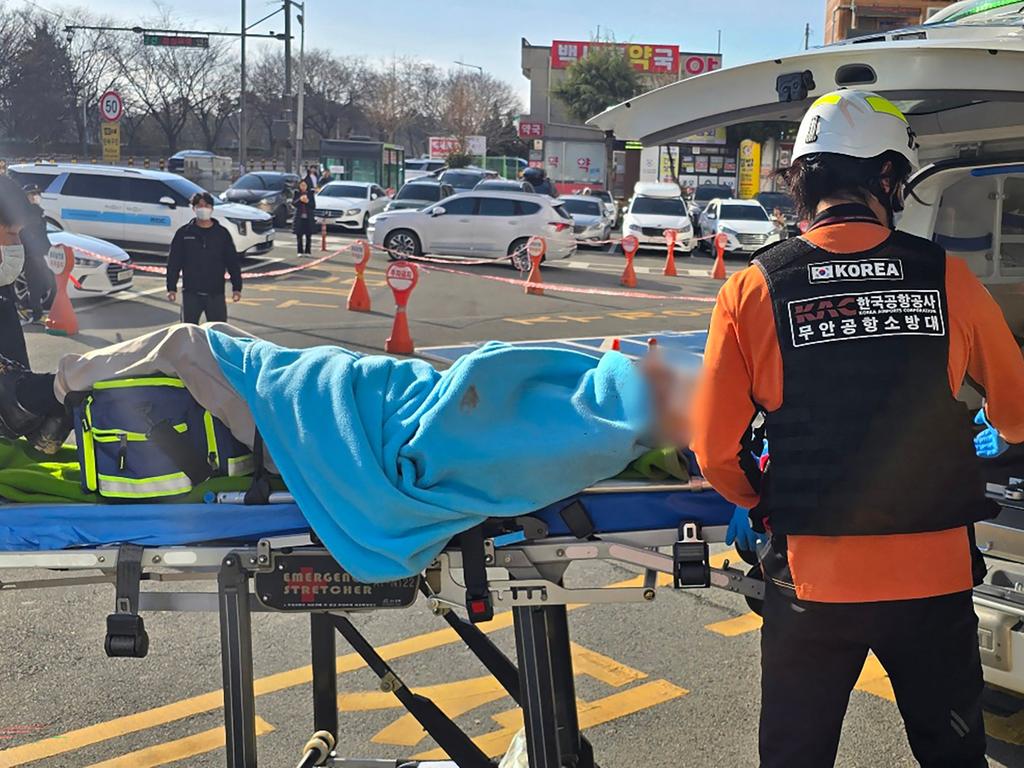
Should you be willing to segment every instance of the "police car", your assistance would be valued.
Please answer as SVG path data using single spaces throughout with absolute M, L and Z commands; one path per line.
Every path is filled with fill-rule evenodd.
M 194 217 L 189 203 L 193 194 L 205 191 L 193 182 L 176 174 L 142 169 L 62 163 L 13 164 L 7 171 L 20 185 L 34 184 L 42 190 L 40 203 L 47 218 L 63 230 L 102 239 L 116 244 L 128 251 L 167 254 L 175 232 Z M 272 249 L 275 235 L 273 219 L 269 214 L 247 205 L 224 203 L 215 199 L 215 216 L 231 235 L 237 251 L 245 255 L 262 254 Z

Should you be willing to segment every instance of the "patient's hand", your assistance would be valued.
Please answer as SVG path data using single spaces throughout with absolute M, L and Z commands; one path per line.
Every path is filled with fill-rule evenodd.
M 663 446 L 687 447 L 690 439 L 689 409 L 695 380 L 682 371 L 665 363 L 661 356 L 655 354 L 646 356 L 641 364 L 641 369 L 649 383 L 654 412 L 655 439 Z

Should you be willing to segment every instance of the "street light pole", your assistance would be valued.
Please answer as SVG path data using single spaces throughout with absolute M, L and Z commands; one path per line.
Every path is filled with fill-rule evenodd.
M 283 8 L 285 16 L 284 24 L 285 46 L 284 54 L 285 58 L 284 67 L 284 75 L 285 79 L 284 90 L 284 103 L 286 106 L 286 115 L 290 115 L 291 111 L 293 92 L 292 81 L 291 36 L 292 4 L 291 0 L 284 0 L 283 4 Z M 289 117 L 289 128 L 293 127 L 293 115 Z
M 304 57 L 305 22 L 305 3 L 296 2 L 292 0 L 299 11 L 297 18 L 300 28 L 300 41 L 298 91 L 296 110 L 295 161 L 296 172 L 301 176 L 303 157 L 304 123 L 305 62 Z
M 464 67 L 478 70 L 481 75 L 483 75 L 484 71 L 482 67 L 478 65 L 471 64 L 456 60 L 452 63 Z
M 247 134 L 246 111 L 247 89 L 246 54 L 246 0 L 241 0 L 241 42 L 240 76 L 241 84 L 238 131 L 239 141 L 239 172 L 245 174 L 247 166 Z

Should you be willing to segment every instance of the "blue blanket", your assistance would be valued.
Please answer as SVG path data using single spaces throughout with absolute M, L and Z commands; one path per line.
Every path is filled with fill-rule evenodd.
M 234 338 L 210 331 L 210 347 L 227 379 L 249 404 L 269 452 L 310 525 L 336 559 L 357 578 L 375 582 L 418 574 L 452 537 L 491 516 L 517 516 L 534 511 L 617 473 L 643 452 L 651 417 L 646 382 L 627 357 L 612 352 L 599 359 L 569 350 L 514 347 L 494 342 L 458 360 L 449 370 L 440 373 L 424 361 L 359 355 L 334 346 L 295 350 L 258 340 Z

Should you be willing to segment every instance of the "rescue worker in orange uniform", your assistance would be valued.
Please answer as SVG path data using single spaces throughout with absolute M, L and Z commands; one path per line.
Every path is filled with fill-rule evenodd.
M 973 522 L 993 516 L 973 444 L 972 416 L 955 398 L 968 374 L 986 393 L 984 412 L 1001 441 L 1024 443 L 1024 360 L 997 304 L 961 259 L 949 257 L 933 242 L 893 230 L 893 214 L 901 210 L 906 179 L 917 165 L 917 141 L 905 117 L 893 103 L 872 93 L 839 90 L 814 101 L 800 125 L 787 180 L 796 203 L 813 223 L 805 234 L 765 248 L 723 286 L 712 315 L 701 382 L 694 402 L 692 446 L 708 481 L 739 508 L 731 528 L 738 538 L 760 536 L 759 560 L 767 586 L 763 609 L 760 762 L 761 768 L 832 767 L 849 698 L 870 650 L 889 674 L 913 753 L 922 766 L 987 766 L 981 699 L 983 684 L 971 590 L 985 571 L 973 537 Z M 763 414 L 770 455 L 764 475 L 754 469 L 748 437 L 757 414 Z M 884 765 L 886 756 L 857 755 L 862 764 Z

